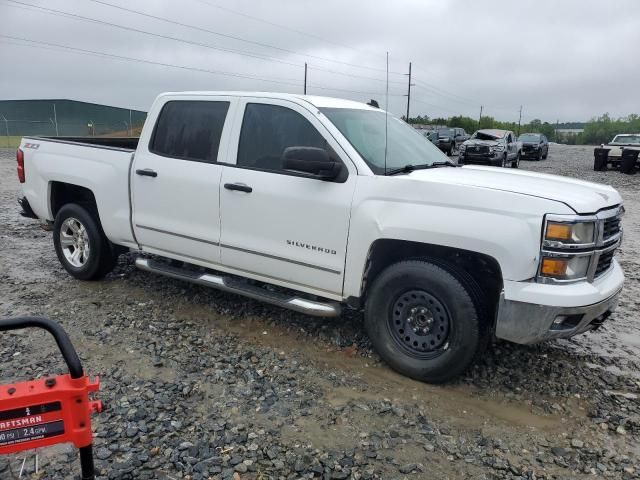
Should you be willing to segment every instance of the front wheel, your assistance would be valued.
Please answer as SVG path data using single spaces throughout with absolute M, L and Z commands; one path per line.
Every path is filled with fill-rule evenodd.
M 467 369 L 482 350 L 486 336 L 481 330 L 481 316 L 477 304 L 473 299 L 473 289 L 471 285 L 464 285 L 454 273 L 446 267 L 425 261 L 402 261 L 389 267 L 376 278 L 369 293 L 365 308 L 365 326 L 369 337 L 377 352 L 395 371 L 418 380 L 433 383 L 445 382 L 457 376 Z
M 53 232 L 54 247 L 59 260 L 66 271 L 74 277 L 81 280 L 93 280 L 102 278 L 114 268 L 117 260 L 117 255 L 103 232 L 96 212 L 91 212 L 82 206 L 77 204 L 66 204 L 60 209 L 55 218 Z
M 520 159 L 520 152 L 518 152 L 515 159 L 512 161 L 511 166 L 513 168 L 517 168 L 519 167 Z

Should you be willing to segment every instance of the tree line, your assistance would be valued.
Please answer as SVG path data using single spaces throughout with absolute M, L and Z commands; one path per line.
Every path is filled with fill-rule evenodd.
M 634 114 L 616 119 L 611 118 L 609 114 L 605 113 L 584 123 L 584 131 L 579 133 L 556 132 L 556 126 L 570 128 L 569 124 L 559 124 L 544 122 L 539 119 L 535 119 L 528 123 L 521 124 L 519 130 L 517 122 L 506 122 L 500 121 L 490 116 L 483 116 L 479 121 L 466 116 L 454 116 L 447 118 L 431 118 L 427 116 L 410 117 L 408 123 L 413 124 L 438 125 L 445 125 L 449 127 L 459 127 L 470 133 L 480 129 L 503 129 L 523 133 L 542 133 L 551 141 L 575 145 L 596 145 L 610 142 L 616 134 L 627 133 L 640 133 L 640 115 Z

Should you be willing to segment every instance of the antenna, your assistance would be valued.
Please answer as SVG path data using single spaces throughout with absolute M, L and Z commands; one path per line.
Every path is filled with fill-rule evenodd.
M 385 176 L 387 173 L 387 163 L 388 141 L 388 114 L 389 104 L 388 106 L 389 98 L 389 54 L 387 50 L 386 55 L 386 78 L 385 101 L 385 147 L 384 168 Z

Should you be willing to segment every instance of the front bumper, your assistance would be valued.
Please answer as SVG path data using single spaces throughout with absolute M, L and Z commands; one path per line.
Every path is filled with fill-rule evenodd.
M 572 285 L 544 285 L 536 283 L 518 282 L 510 282 L 501 295 L 499 303 L 496 324 L 496 337 L 521 344 L 531 344 L 555 338 L 567 338 L 597 328 L 616 308 L 624 280 L 624 276 L 618 263 L 614 260 L 612 269 L 593 283 L 585 282 Z
M 488 166 L 497 165 L 501 165 L 502 159 L 502 153 L 482 153 L 478 154 L 470 153 L 465 151 L 465 152 L 459 154 L 459 163 L 469 164 L 490 165 Z

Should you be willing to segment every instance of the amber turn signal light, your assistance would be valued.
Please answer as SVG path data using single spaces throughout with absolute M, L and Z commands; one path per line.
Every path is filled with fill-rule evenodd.
M 572 237 L 572 225 L 568 224 L 558 223 L 551 223 L 551 222 L 547 224 L 545 239 L 554 240 L 570 240 Z
M 546 276 L 555 277 L 564 277 L 566 274 L 568 263 L 568 261 L 564 259 L 547 258 L 543 258 L 541 269 L 541 273 Z

